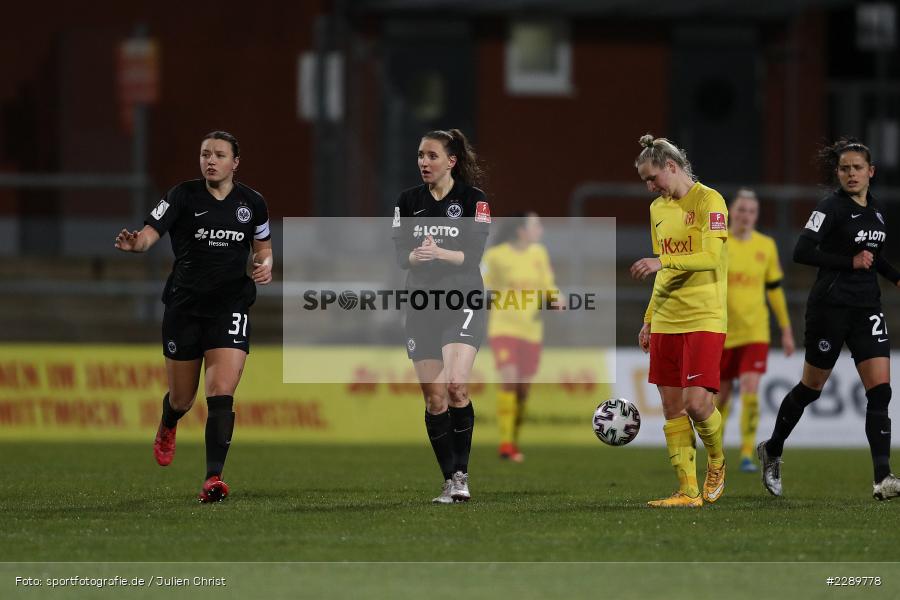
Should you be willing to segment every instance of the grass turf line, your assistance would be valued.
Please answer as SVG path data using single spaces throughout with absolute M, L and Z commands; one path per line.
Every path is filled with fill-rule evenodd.
M 429 500 L 440 492 L 441 480 L 428 446 L 250 445 L 235 441 L 224 477 L 232 487 L 232 497 L 218 505 L 200 505 L 196 501 L 204 470 L 203 445 L 180 443 L 174 465 L 163 469 L 154 463 L 150 443 L 0 443 L 0 514 L 4 515 L 0 538 L 0 561 L 797 561 L 900 561 L 900 548 L 883 527 L 896 522 L 900 503 L 876 502 L 871 497 L 871 464 L 867 450 L 786 450 L 785 498 L 772 498 L 762 489 L 758 474 L 739 474 L 737 455 L 730 454 L 725 497 L 701 510 L 655 510 L 644 507 L 646 500 L 667 495 L 676 485 L 664 449 L 587 447 L 529 447 L 524 465 L 499 462 L 492 447 L 475 447 L 470 467 L 473 501 L 465 505 L 433 506 Z

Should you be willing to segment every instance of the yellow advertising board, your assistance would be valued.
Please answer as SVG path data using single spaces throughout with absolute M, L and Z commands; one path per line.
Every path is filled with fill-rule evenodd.
M 167 390 L 165 361 L 157 345 L 70 345 L 12 344 L 0 346 L 0 440 L 33 439 L 58 440 L 151 440 L 159 422 L 161 401 Z M 341 443 L 399 443 L 424 441 L 423 400 L 410 363 L 395 347 L 380 350 L 400 355 L 395 371 L 388 375 L 372 365 L 370 349 L 305 348 L 292 350 L 298 360 L 332 360 L 338 351 L 349 371 L 344 383 L 282 384 L 283 351 L 281 346 L 254 346 L 235 397 L 236 440 Z M 591 432 L 590 417 L 597 404 L 609 396 L 605 363 L 580 365 L 571 350 L 545 349 L 541 368 L 559 368 L 559 383 L 533 385 L 523 436 L 523 443 L 597 443 Z M 495 405 L 496 383 L 474 383 L 469 387 L 477 415 L 476 443 L 496 443 Z M 202 379 L 197 403 L 179 424 L 179 439 L 202 439 L 206 417 Z M 478 364 L 491 369 L 490 348 L 482 348 Z M 365 377 L 353 375 L 368 370 Z

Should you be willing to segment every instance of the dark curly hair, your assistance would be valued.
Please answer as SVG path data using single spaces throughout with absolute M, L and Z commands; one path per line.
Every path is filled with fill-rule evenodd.
M 830 145 L 827 145 L 820 149 L 817 155 L 817 163 L 822 172 L 823 179 L 825 180 L 827 185 L 837 186 L 838 181 L 836 172 L 842 155 L 847 152 L 857 152 L 863 155 L 867 163 L 872 165 L 871 150 L 856 138 L 848 136 L 843 136 Z

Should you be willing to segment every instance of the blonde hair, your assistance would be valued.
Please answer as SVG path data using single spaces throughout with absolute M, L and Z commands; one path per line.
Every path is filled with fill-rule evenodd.
M 650 134 L 646 134 L 639 139 L 639 143 L 643 148 L 635 161 L 635 167 L 639 167 L 642 164 L 649 161 L 653 165 L 661 169 L 665 167 L 667 160 L 671 160 L 679 167 L 694 181 L 696 178 L 692 171 L 692 167 L 684 150 L 679 148 L 669 140 L 665 138 L 655 138 Z
M 753 200 L 759 202 L 758 197 L 754 189 L 747 187 L 740 187 L 737 191 L 732 201 L 732 204 L 736 202 L 739 198 L 745 198 Z

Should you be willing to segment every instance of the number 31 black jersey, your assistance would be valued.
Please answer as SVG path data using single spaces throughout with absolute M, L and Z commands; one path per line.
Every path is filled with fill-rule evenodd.
M 247 263 L 254 239 L 262 241 L 270 239 L 268 212 L 264 198 L 256 191 L 236 181 L 229 195 L 221 201 L 209 194 L 204 180 L 191 180 L 173 187 L 150 212 L 145 221 L 161 235 L 169 232 L 175 261 L 163 294 L 163 301 L 167 306 L 180 308 L 201 315 L 215 314 L 219 308 L 242 298 L 252 303 L 255 298 L 255 285 L 247 274 Z

